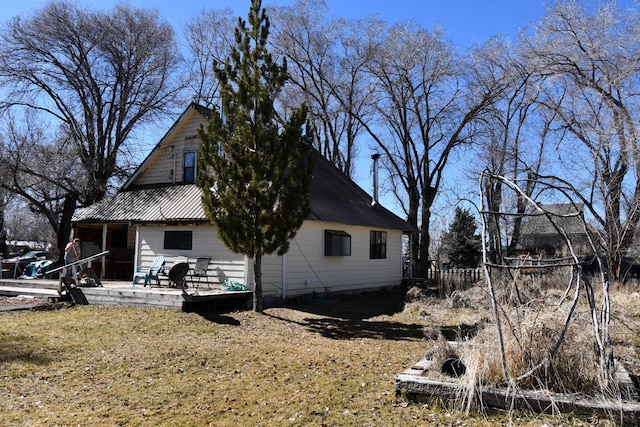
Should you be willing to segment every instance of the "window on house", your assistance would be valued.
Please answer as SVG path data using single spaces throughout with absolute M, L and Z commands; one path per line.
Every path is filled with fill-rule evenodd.
M 196 175 L 196 151 L 184 152 L 183 179 L 183 183 L 194 183 Z
M 343 231 L 325 230 L 325 245 L 324 256 L 351 256 L 351 236 L 347 233 Z
M 371 230 L 370 233 L 370 259 L 386 259 L 387 233 L 386 231 L 375 231 Z
M 192 250 L 192 231 L 165 231 L 164 236 L 164 249 Z

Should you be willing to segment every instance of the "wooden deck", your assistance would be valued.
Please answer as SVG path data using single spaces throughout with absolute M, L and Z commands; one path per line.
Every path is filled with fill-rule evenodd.
M 197 308 L 205 309 L 214 308 L 222 302 L 226 304 L 237 304 L 238 308 L 245 306 L 251 299 L 252 291 L 222 291 L 219 285 L 212 285 L 210 290 L 205 283 L 198 287 L 190 286 L 184 290 L 166 287 L 145 287 L 141 284 L 133 286 L 131 282 L 103 280 L 101 287 L 80 287 L 76 288 L 78 294 L 86 304 L 103 304 L 145 306 L 156 306 L 181 309 L 187 311 Z M 59 285 L 58 279 L 0 279 L 0 295 L 7 296 L 28 295 L 45 298 L 54 299 L 67 298 L 66 294 L 63 290 L 62 296 L 58 291 Z

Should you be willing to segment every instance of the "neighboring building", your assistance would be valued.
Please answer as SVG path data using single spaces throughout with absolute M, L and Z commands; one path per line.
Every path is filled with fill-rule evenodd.
M 522 225 L 520 241 L 516 250 L 519 254 L 544 258 L 560 257 L 569 255 L 569 249 L 558 228 L 564 231 L 578 256 L 583 256 L 592 253 L 585 230 L 582 204 L 540 204 L 542 211 L 549 213 L 551 219 L 537 210 L 529 213 Z
M 130 280 L 137 266 L 149 266 L 156 255 L 166 256 L 168 267 L 175 262 L 187 260 L 192 269 L 198 256 L 211 257 L 207 275 L 214 281 L 220 283 L 228 279 L 252 285 L 253 281 L 252 262 L 242 255 L 230 252 L 218 238 L 216 227 L 206 218 L 201 201 L 201 190 L 194 184 L 197 173 L 198 127 L 209 119 L 210 110 L 192 103 L 168 131 L 119 192 L 76 213 L 73 219 L 75 234 L 83 241 L 83 257 L 108 249 L 112 254 L 93 266 L 105 278 Z M 263 296 L 280 298 L 313 293 L 359 291 L 399 285 L 403 278 L 402 248 L 403 235 L 415 231 L 414 227 L 378 204 L 365 192 L 318 153 L 313 151 L 313 178 L 310 190 L 311 213 L 291 243 L 289 252 L 283 256 L 269 255 L 262 257 Z
M 37 241 L 15 240 L 7 240 L 6 243 L 7 249 L 10 255 L 12 256 L 19 252 L 25 252 L 31 250 L 47 251 L 51 251 L 52 247 L 51 243 L 43 241 Z

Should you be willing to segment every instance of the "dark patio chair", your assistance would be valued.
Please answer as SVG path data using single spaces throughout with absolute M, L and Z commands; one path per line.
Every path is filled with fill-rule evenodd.
M 169 282 L 169 286 L 178 288 L 183 289 L 187 288 L 186 280 L 186 276 L 189 270 L 189 264 L 185 262 L 181 262 L 174 265 L 170 269 L 168 274 Z
M 208 289 L 212 289 L 210 287 L 207 273 L 208 269 L 208 265 L 210 261 L 210 257 L 200 257 L 197 258 L 193 273 L 191 274 L 191 278 L 197 277 L 198 279 L 196 287 L 197 288 L 199 287 L 201 278 L 205 278 Z

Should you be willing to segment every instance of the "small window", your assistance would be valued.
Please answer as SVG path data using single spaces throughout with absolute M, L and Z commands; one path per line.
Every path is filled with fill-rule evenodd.
M 192 250 L 192 231 L 165 231 L 164 238 L 164 249 Z
M 370 259 L 386 259 L 387 232 L 383 231 L 370 231 Z
M 196 154 L 195 150 L 190 152 L 185 152 L 184 156 L 183 175 L 184 173 L 183 181 L 185 184 L 190 183 L 194 183 L 196 175 Z
M 347 233 L 343 231 L 325 230 L 325 245 L 324 256 L 351 256 L 351 236 Z

